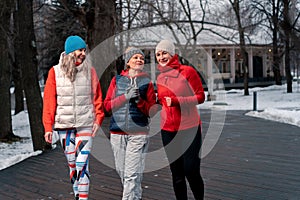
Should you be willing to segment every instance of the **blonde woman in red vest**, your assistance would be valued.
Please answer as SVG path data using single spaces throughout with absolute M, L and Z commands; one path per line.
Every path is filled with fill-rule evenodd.
M 45 138 L 46 142 L 52 143 L 53 130 L 57 131 L 62 146 L 67 160 L 70 172 L 70 178 L 73 188 L 75 199 L 86 200 L 88 197 L 90 178 L 88 166 L 89 155 L 92 147 L 92 139 L 95 135 L 104 118 L 102 99 L 102 94 L 98 78 L 95 70 L 90 64 L 86 58 L 86 43 L 80 36 L 69 36 L 65 42 L 65 50 L 60 57 L 59 63 L 50 69 L 46 83 L 44 92 L 43 115 L 43 122 L 45 130 Z

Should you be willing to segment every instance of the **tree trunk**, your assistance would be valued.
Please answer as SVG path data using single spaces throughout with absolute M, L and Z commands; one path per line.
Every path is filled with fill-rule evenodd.
M 243 70 L 244 86 L 244 95 L 249 95 L 248 78 L 248 55 L 246 51 L 245 42 L 244 33 L 244 29 L 240 26 L 239 30 L 240 40 L 240 45 L 241 53 L 243 60 L 242 64 Z
M 8 40 L 10 20 L 11 9 L 12 3 L 10 0 L 2 0 L 0 3 L 0 22 L 1 26 L 0 31 L 0 120 L 0 141 L 4 142 L 8 142 L 21 139 L 19 137 L 14 135 L 12 131 L 11 103 L 10 93 L 11 75 L 11 69 L 9 59 L 9 50 Z
M 115 0 L 94 0 L 95 9 L 94 18 L 93 24 L 89 24 L 87 20 L 89 29 L 88 30 L 88 36 L 87 40 L 89 45 L 91 49 L 93 49 L 102 42 L 110 37 L 114 35 L 116 26 L 116 15 Z M 116 62 L 111 63 L 112 62 L 106 59 L 111 59 L 111 56 L 116 54 L 115 45 L 112 41 L 107 45 L 106 51 L 98 52 L 97 51 L 98 55 L 102 55 L 101 60 L 104 62 L 98 62 L 94 63 L 94 67 L 99 70 L 97 70 L 101 85 L 103 97 L 105 97 L 108 88 L 112 77 L 116 74 L 116 65 L 115 67 Z M 103 66 L 102 63 L 110 63 L 109 66 Z
M 287 86 L 287 93 L 292 93 L 292 79 L 290 67 L 290 36 L 292 29 L 292 27 L 290 23 L 289 14 L 289 0 L 283 0 L 284 6 L 283 14 L 284 20 L 282 25 L 283 31 L 284 29 L 285 43 L 285 67 Z
M 280 60 L 281 56 L 279 55 L 278 44 L 278 25 L 279 27 L 278 20 L 279 22 L 278 17 L 279 10 L 278 12 L 279 7 L 278 3 L 279 1 L 272 0 L 272 14 L 273 30 L 272 28 L 273 34 L 273 68 L 275 83 L 277 85 L 282 85 L 282 79 L 280 69 Z
M 14 107 L 15 112 L 14 113 L 15 115 L 24 110 L 24 100 L 23 89 L 22 78 L 21 71 L 20 67 L 16 61 L 13 61 L 13 65 L 12 76 L 14 83 L 14 91 L 15 109 Z
M 235 12 L 235 13 L 237 20 L 239 34 L 240 42 L 240 47 L 241 53 L 243 60 L 242 65 L 243 69 L 244 85 L 244 95 L 249 95 L 248 82 L 248 58 L 246 50 L 245 40 L 244 33 L 245 32 L 241 21 L 240 8 L 240 2 L 241 1 L 237 0 L 232 1 L 234 2 L 230 1 Z
M 243 61 L 242 65 L 244 73 L 243 72 L 244 84 L 244 95 L 249 95 L 248 77 L 248 58 L 245 48 L 245 46 L 243 46 L 242 48 L 241 46 L 242 52 Z
M 290 52 L 289 41 L 289 37 L 287 41 L 286 39 L 286 43 L 285 58 L 285 70 L 286 74 L 287 88 L 287 93 L 292 93 L 292 79 L 290 67 Z
M 0 102 L 0 139 L 1 141 L 5 140 L 9 138 L 12 132 L 12 124 L 11 111 L 10 92 L 10 69 L 8 57 L 8 53 L 7 48 L 8 50 L 7 41 L 5 37 L 7 33 L 3 33 L 3 29 L 0 29 L 0 97 L 1 95 Z M 0 24 L 4 24 L 8 22 L 7 21 L 5 22 L 4 23 L 5 19 L 4 13 L 0 18 Z
M 280 69 L 280 58 L 279 54 L 277 40 L 278 42 L 277 35 L 277 31 L 273 31 L 273 70 L 275 82 L 276 85 L 282 85 L 282 79 Z M 275 35 L 277 36 L 274 36 Z
M 17 15 L 18 24 L 19 26 L 17 38 L 16 60 L 18 60 L 21 68 L 27 107 L 29 116 L 30 128 L 33 143 L 33 147 L 34 151 L 39 150 L 44 150 L 46 147 L 46 143 L 44 139 L 44 129 L 42 123 L 42 99 L 38 81 L 37 64 L 35 40 L 34 30 L 33 23 L 32 0 L 25 1 L 21 0 L 18 0 Z
M 10 63 L 12 67 L 12 80 L 14 84 L 14 94 L 12 99 L 13 101 L 12 105 L 13 105 L 12 109 L 14 109 L 14 115 L 15 115 L 24 110 L 24 103 L 23 99 L 24 99 L 23 91 L 23 87 L 21 74 L 21 70 L 16 59 L 15 46 L 15 36 L 14 34 L 10 34 L 9 41 L 9 55 Z M 15 16 L 15 9 L 12 8 L 13 18 L 10 24 L 11 32 L 16 32 L 13 30 L 17 30 L 18 26 L 17 25 L 17 20 L 14 20 Z

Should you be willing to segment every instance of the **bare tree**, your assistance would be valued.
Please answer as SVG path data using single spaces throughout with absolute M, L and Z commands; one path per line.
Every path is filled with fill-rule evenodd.
M 283 2 L 282 20 L 280 24 L 281 28 L 283 32 L 283 37 L 285 49 L 284 53 L 285 55 L 285 69 L 287 85 L 287 93 L 292 93 L 292 85 L 291 64 L 291 49 L 292 51 L 294 45 L 292 44 L 298 41 L 293 42 L 294 34 L 293 32 L 295 32 L 300 15 L 299 11 L 296 10 L 297 5 L 296 7 L 297 2 L 292 0 L 282 0 Z
M 76 1 L 61 0 L 57 0 L 64 8 L 68 12 L 78 20 L 87 31 L 87 42 L 91 50 L 106 39 L 114 35 L 115 34 L 116 20 L 116 2 L 113 0 L 87 0 L 83 4 Z M 112 77 L 116 72 L 115 64 L 113 63 L 109 67 L 105 66 L 101 66 L 104 71 L 102 76 L 100 78 L 102 90 L 104 96 L 106 95 L 106 91 L 109 86 L 110 81 Z M 115 48 L 114 47 L 114 43 L 109 44 L 111 48 L 108 48 L 106 52 L 102 52 L 102 59 L 106 64 L 105 60 L 111 55 L 114 55 Z M 101 63 L 96 63 L 94 64 L 101 65 Z M 98 69 L 101 67 L 98 65 Z
M 285 69 L 287 85 L 287 93 L 292 93 L 292 79 L 290 67 L 290 48 L 291 44 L 290 43 L 291 37 L 292 25 L 289 13 L 290 5 L 290 0 L 283 0 L 283 20 L 281 24 L 281 28 L 283 29 L 284 34 L 285 52 Z
M 16 53 L 15 48 L 16 48 L 15 44 L 16 38 L 16 34 L 18 31 L 19 26 L 18 23 L 21 23 L 16 19 L 17 15 L 17 11 L 18 10 L 14 9 L 12 19 L 11 21 L 12 25 L 11 24 L 13 34 L 10 40 L 11 42 L 10 55 L 12 66 L 12 78 L 14 85 L 14 100 L 15 109 L 14 107 L 15 112 L 14 113 L 15 115 L 24 110 L 25 109 L 24 104 L 24 96 L 23 92 L 24 90 L 23 86 L 22 73 L 19 63 L 19 62 L 16 58 Z M 13 5 L 17 5 L 17 1 L 15 0 L 14 1 Z
M 281 85 L 282 83 L 282 78 L 280 70 L 280 62 L 282 55 L 279 50 L 280 48 L 279 37 L 278 39 L 279 33 L 280 11 L 282 7 L 282 1 L 276 0 L 268 0 L 264 1 L 258 0 L 252 0 L 252 5 L 256 8 L 258 12 L 263 13 L 265 18 L 265 23 L 268 28 L 272 31 L 272 41 L 273 65 L 273 69 L 275 81 L 276 86 L 277 85 Z
M 297 7 L 297 1 L 299 4 L 299 1 L 295 0 L 290 1 L 292 2 L 290 14 L 291 14 L 293 21 L 292 25 L 291 40 L 292 45 L 291 50 L 291 59 L 293 71 L 293 75 L 297 80 L 298 83 L 300 83 L 300 65 L 299 67 L 300 59 L 300 22 L 299 17 L 300 19 L 300 14 L 299 7 Z
M 203 25 L 205 22 L 205 16 L 206 10 L 205 10 L 207 2 L 204 0 L 193 1 L 187 0 L 179 0 L 178 2 L 169 0 L 154 0 L 152 1 L 142 1 L 153 13 L 148 19 L 147 23 L 140 23 L 140 27 L 154 26 L 159 25 L 165 25 L 171 32 L 177 44 L 181 44 L 182 42 L 177 35 L 181 34 L 185 39 L 187 43 L 183 44 L 183 49 L 188 46 L 197 44 L 197 38 L 198 36 L 204 28 Z
M 10 142 L 21 138 L 14 135 L 12 129 L 11 105 L 10 93 L 11 79 L 11 67 L 9 57 L 9 49 L 10 21 L 13 3 L 12 0 L 4 0 L 0 2 L 0 97 L 1 95 L 0 102 L 0 141 Z
M 36 39 L 36 43 L 38 55 L 39 77 L 42 83 L 42 80 L 46 81 L 47 79 L 49 69 L 53 66 L 56 65 L 59 59 L 61 52 L 64 51 L 64 40 L 67 36 L 76 34 L 81 36 L 84 38 L 86 35 L 86 30 L 73 15 L 73 14 L 66 11 L 57 1 L 53 1 L 45 3 L 40 0 L 34 0 L 33 10 L 34 14 L 34 24 Z
M 17 25 L 18 25 L 16 41 L 16 59 L 21 68 L 27 107 L 29 116 L 30 128 L 32 138 L 33 142 L 33 150 L 44 150 L 47 146 L 43 136 L 44 136 L 44 129 L 42 123 L 42 101 L 40 89 L 38 80 L 37 65 L 37 56 L 35 40 L 34 28 L 33 23 L 32 0 L 26 1 L 18 0 L 16 8 L 17 10 L 16 15 Z
M 230 4 L 231 4 L 235 14 L 237 22 L 237 26 L 239 34 L 240 42 L 239 44 L 241 53 L 243 59 L 242 63 L 244 82 L 244 95 L 249 95 L 248 82 L 248 58 L 246 50 L 245 37 L 245 29 L 242 23 L 241 14 L 241 7 L 240 9 L 241 0 L 229 0 Z

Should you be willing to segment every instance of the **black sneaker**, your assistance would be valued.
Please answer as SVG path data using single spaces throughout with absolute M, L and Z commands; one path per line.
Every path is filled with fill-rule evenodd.
M 75 197 L 75 200 L 79 200 L 79 195 L 78 193 Z

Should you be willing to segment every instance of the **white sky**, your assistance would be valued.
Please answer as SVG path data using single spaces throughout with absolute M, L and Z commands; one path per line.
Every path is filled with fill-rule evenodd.
M 215 109 L 238 110 L 248 110 L 247 115 L 281 122 L 295 125 L 300 127 L 300 85 L 295 82 L 293 84 L 293 93 L 286 93 L 286 85 L 278 86 L 271 86 L 263 88 L 257 88 L 249 89 L 250 95 L 245 97 L 243 94 L 243 90 L 236 90 L 224 91 L 217 93 L 217 101 L 205 101 L 204 104 L 199 105 L 200 110 L 203 109 Z M 0 170 L 1 170 L 17 163 L 29 157 L 37 155 L 41 153 L 41 151 L 33 152 L 32 142 L 29 125 L 28 114 L 27 112 L 22 112 L 12 117 L 13 131 L 16 135 L 23 137 L 23 141 L 12 143 L 13 144 L 0 143 Z M 257 109 L 260 111 L 253 111 L 253 92 L 257 91 Z M 226 105 L 219 105 L 221 104 L 228 104 Z

